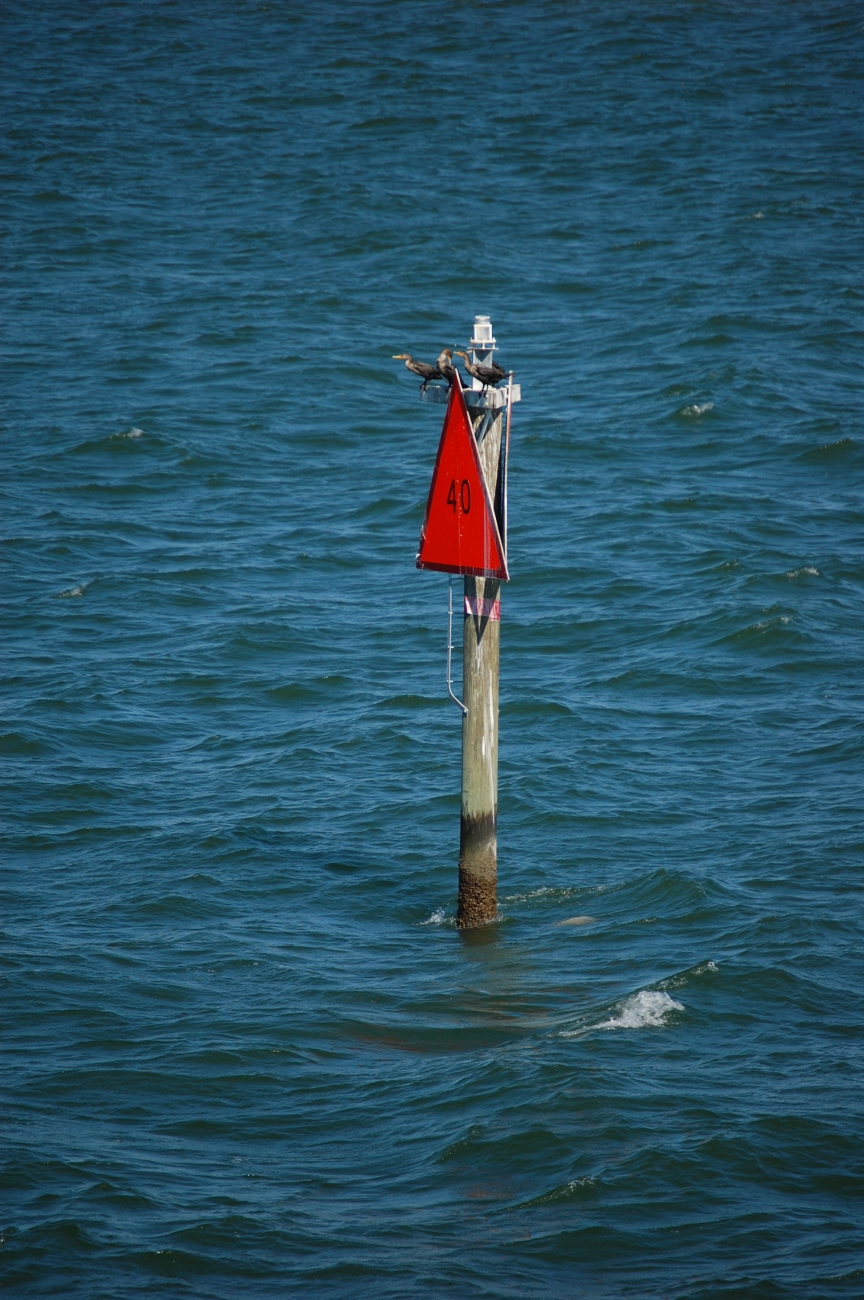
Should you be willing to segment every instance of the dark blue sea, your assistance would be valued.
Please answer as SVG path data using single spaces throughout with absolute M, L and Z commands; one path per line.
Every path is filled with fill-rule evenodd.
M 0 295 L 2 299 L 2 899 L 0 903 L 0 1279 L 4 1295 L 69 1300 L 473 1299 L 806 1300 L 864 1296 L 864 430 L 864 8 L 847 0 L 461 0 L 269 0 L 5 0 L 0 18 Z M 476 313 L 490 315 L 501 358 L 523 388 L 510 436 L 510 582 L 502 593 L 498 923 L 456 930 L 461 726 L 446 690 L 447 577 L 414 568 L 442 416 L 392 354 L 466 347 Z

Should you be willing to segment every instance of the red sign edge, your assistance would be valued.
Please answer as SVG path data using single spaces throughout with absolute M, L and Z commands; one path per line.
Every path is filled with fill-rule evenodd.
M 510 580 L 506 554 L 480 460 L 478 447 L 462 392 L 461 383 L 457 376 L 451 387 L 450 399 L 445 416 L 420 536 L 420 550 L 417 555 L 416 568 L 432 571 L 446 572 L 468 576 L 497 578 L 506 581 Z M 503 558 L 503 567 L 496 569 L 475 568 L 422 561 L 421 554 L 426 535 L 426 528 L 437 479 L 444 439 L 450 413 L 450 407 L 457 398 L 457 393 L 469 434 L 472 451 L 484 497 L 488 518 L 492 525 L 499 553 Z

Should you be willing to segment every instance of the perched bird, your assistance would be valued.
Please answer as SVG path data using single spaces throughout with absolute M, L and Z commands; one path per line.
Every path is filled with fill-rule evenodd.
M 453 350 L 445 347 L 439 355 L 437 359 L 437 367 L 440 374 L 451 386 L 458 376 L 458 372 L 453 364 Z
M 395 354 L 393 359 L 404 360 L 406 368 L 421 378 L 423 382 L 420 389 L 425 390 L 430 380 L 444 378 L 439 368 L 435 365 L 414 359 L 410 354 Z
M 490 365 L 484 365 L 472 362 L 465 352 L 457 351 L 456 355 L 462 357 L 468 374 L 479 381 L 485 386 L 495 386 L 507 377 L 507 372 L 499 365 L 493 361 Z

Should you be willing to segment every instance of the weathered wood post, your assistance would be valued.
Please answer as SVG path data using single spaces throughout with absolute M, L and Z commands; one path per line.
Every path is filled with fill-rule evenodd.
M 511 380 L 506 388 L 486 387 L 475 378 L 471 388 L 449 393 L 430 387 L 421 394 L 428 401 L 449 401 L 421 538 L 417 566 L 464 574 L 462 722 L 462 782 L 457 924 L 464 929 L 493 921 L 497 911 L 497 823 L 499 675 L 501 581 L 509 577 L 506 558 L 506 452 L 511 404 L 522 396 Z M 496 346 L 489 317 L 478 316 L 469 346 L 474 364 L 490 365 Z
M 457 922 L 460 927 L 469 927 L 494 919 L 497 908 L 497 816 L 498 718 L 500 620 L 485 611 L 494 604 L 499 610 L 499 581 L 465 577 L 466 616 L 464 620 L 463 662 L 463 700 L 468 711 L 463 717 L 461 814 Z
M 497 845 L 499 678 L 501 584 L 499 579 L 468 576 L 464 577 L 463 702 L 467 710 L 462 719 L 462 779 L 457 924 L 462 928 L 483 924 L 495 918 L 497 911 Z M 487 491 L 494 502 L 501 467 L 503 410 L 472 412 L 472 423 Z M 488 365 L 493 359 L 495 343 L 489 318 L 475 318 L 474 336 L 469 344 L 473 360 Z M 500 517 L 499 526 L 503 537 L 506 522 Z M 472 380 L 474 390 L 483 389 L 478 380 Z

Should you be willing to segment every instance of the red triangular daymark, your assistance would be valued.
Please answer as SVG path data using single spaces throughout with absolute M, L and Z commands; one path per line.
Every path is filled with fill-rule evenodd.
M 481 468 L 478 450 L 458 378 L 452 385 L 430 490 L 417 559 L 417 568 L 509 580 L 505 553 L 493 507 Z

